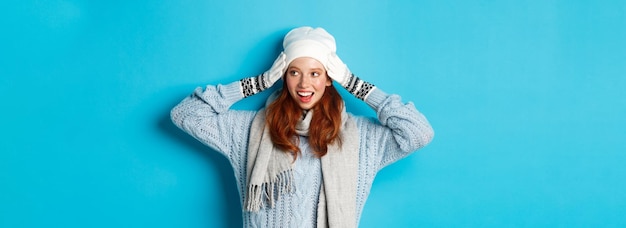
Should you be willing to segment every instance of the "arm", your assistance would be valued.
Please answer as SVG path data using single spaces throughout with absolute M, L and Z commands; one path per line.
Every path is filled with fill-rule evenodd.
M 379 123 L 373 123 L 365 127 L 369 129 L 365 132 L 378 132 L 378 138 L 367 141 L 366 143 L 374 143 L 378 145 L 378 148 L 374 153 L 378 153 L 380 159 L 380 168 L 392 163 L 425 146 L 433 140 L 434 132 L 426 117 L 416 109 L 412 102 L 403 103 L 398 95 L 389 95 L 378 89 L 371 92 L 365 102 L 376 111 Z M 370 146 L 376 148 L 377 146 Z
M 250 120 L 254 113 L 250 112 L 228 110 L 232 105 L 243 98 L 240 82 L 238 81 L 226 85 L 208 86 L 204 89 L 200 87 L 196 88 L 192 94 L 187 97 L 171 110 L 171 118 L 175 125 L 201 142 L 222 153 L 230 158 L 235 149 L 233 145 L 241 144 L 246 137 L 248 131 L 245 127 L 244 120 Z
M 246 148 L 250 124 L 256 112 L 248 111 L 238 111 L 230 110 L 231 105 L 244 98 L 258 93 L 272 86 L 283 74 L 286 66 L 285 61 L 285 56 L 281 53 L 269 70 L 258 76 L 246 78 L 226 85 L 208 86 L 204 89 L 199 87 L 195 89 L 193 93 L 171 110 L 171 118 L 174 124 L 203 143 L 224 154 L 231 159 L 234 151 L 242 151 Z
M 363 141 L 367 144 L 364 148 L 375 157 L 379 159 L 379 164 L 381 168 L 393 162 L 426 145 L 432 140 L 434 133 L 432 128 L 426 119 L 415 107 L 412 103 L 403 103 L 398 95 L 389 95 L 377 88 L 372 84 L 360 79 L 352 73 L 336 54 L 332 54 L 329 58 L 329 67 L 328 72 L 329 76 L 340 84 L 352 94 L 359 99 L 363 100 L 372 108 L 376 111 L 380 123 L 364 121 L 366 123 L 361 126 L 361 131 L 368 133 L 361 136 L 365 137 Z

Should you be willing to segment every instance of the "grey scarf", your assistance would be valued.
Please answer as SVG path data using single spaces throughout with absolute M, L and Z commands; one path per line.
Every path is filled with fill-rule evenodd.
M 356 186 L 358 167 L 359 134 L 355 122 L 345 111 L 345 106 L 342 115 L 342 127 L 340 131 L 341 146 L 336 142 L 328 146 L 328 153 L 321 158 L 323 181 L 320 192 L 317 223 L 317 227 L 356 227 Z M 274 147 L 270 135 L 265 123 L 265 109 L 261 109 L 256 115 L 251 126 L 249 142 L 247 167 L 248 187 L 244 206 L 245 210 L 255 212 L 267 203 L 272 209 L 276 200 L 283 194 L 290 194 L 294 191 L 293 180 L 293 156 Z M 296 127 L 297 133 L 304 136 L 308 135 L 308 129 L 313 112 L 309 111 Z M 267 100 L 273 100 L 278 91 Z

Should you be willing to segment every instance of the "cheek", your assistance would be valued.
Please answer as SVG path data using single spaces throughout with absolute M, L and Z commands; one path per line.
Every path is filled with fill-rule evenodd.
M 315 83 L 317 87 L 321 87 L 330 86 L 330 85 L 332 81 L 326 79 L 326 78 L 322 78 L 317 80 L 316 81 Z
M 291 79 L 288 77 L 287 77 L 283 80 L 285 80 L 286 87 L 290 89 L 290 90 L 295 87 L 297 83 L 296 80 Z
M 320 94 L 323 94 L 328 86 L 331 85 L 327 82 L 329 81 L 323 80 L 325 81 L 321 81 L 317 84 L 316 88 Z

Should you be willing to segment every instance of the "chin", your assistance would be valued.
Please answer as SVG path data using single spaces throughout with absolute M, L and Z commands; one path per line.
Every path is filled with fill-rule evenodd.
M 308 105 L 301 105 L 303 104 L 299 105 L 300 108 L 304 110 L 309 110 L 313 108 L 314 106 L 315 105 L 310 105 L 306 104 Z

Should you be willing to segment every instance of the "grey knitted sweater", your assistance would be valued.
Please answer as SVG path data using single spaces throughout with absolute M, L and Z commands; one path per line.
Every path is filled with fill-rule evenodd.
M 427 144 L 432 140 L 434 133 L 426 118 L 410 103 L 402 103 L 399 96 L 387 94 L 377 88 L 368 97 L 365 101 L 377 114 L 378 120 L 354 116 L 360 134 L 356 201 L 357 223 L 377 172 L 386 166 L 404 157 Z M 246 172 L 248 141 L 251 123 L 257 111 L 230 110 L 231 105 L 244 98 L 238 81 L 226 85 L 208 86 L 204 89 L 199 87 L 171 111 L 171 118 L 177 126 L 203 143 L 227 157 L 234 171 L 242 206 L 247 187 Z M 263 208 L 258 212 L 242 211 L 244 227 L 316 227 L 317 206 L 322 179 L 320 159 L 314 157 L 309 147 L 307 137 L 301 137 L 299 141 L 302 154 L 296 161 L 294 171 L 295 193 L 280 197 L 273 208 Z

